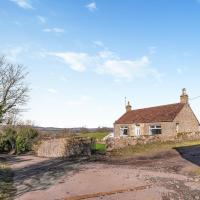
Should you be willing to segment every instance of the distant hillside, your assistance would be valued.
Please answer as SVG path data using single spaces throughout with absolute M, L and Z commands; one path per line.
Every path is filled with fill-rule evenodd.
M 43 127 L 35 126 L 34 128 L 38 130 L 40 133 L 45 134 L 73 134 L 84 133 L 101 132 L 113 132 L 113 128 L 108 127 L 94 128 L 86 128 L 82 127 L 72 128 L 63 128 L 47 127 Z

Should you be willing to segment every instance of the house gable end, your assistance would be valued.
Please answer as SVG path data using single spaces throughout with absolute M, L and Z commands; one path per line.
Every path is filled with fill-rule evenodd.
M 194 132 L 199 130 L 199 122 L 197 118 L 189 104 L 185 104 L 185 105 L 182 110 L 178 113 L 174 120 L 174 122 L 179 124 L 179 132 Z

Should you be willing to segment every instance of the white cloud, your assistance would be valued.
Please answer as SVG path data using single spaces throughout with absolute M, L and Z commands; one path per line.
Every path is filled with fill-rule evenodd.
M 115 59 L 111 59 L 107 60 L 99 67 L 98 72 L 104 74 L 109 74 L 118 78 L 126 78 L 130 79 L 134 77 L 141 76 L 146 76 L 147 74 L 151 74 L 152 70 L 148 67 L 149 61 L 148 57 L 144 56 L 136 60 L 129 60 Z
M 98 51 L 97 56 L 103 59 L 109 58 L 113 58 L 118 59 L 119 57 L 113 52 L 109 50 L 104 50 L 99 52 Z
M 53 89 L 55 88 L 50 88 L 46 91 L 50 92 L 48 93 L 57 94 L 57 90 Z
M 124 59 L 120 58 L 117 54 L 111 51 L 106 50 L 98 52 L 94 55 L 91 55 L 86 53 L 72 52 L 59 52 L 49 53 L 49 55 L 55 56 L 62 59 L 70 68 L 76 71 L 81 72 L 88 70 L 88 71 L 92 71 L 98 74 L 105 74 L 113 76 L 116 79 L 125 79 L 130 80 L 137 77 L 143 77 L 152 76 L 158 79 L 160 79 L 161 75 L 156 69 L 150 66 L 150 61 L 148 57 L 147 56 L 143 56 L 137 59 Z
M 95 2 L 92 2 L 88 4 L 85 6 L 89 9 L 88 10 L 92 12 L 96 10 L 97 9 L 96 4 Z
M 33 9 L 32 5 L 31 4 L 30 0 L 10 0 L 10 1 L 15 3 L 20 7 L 24 9 Z
M 60 33 L 64 33 L 65 31 L 65 30 L 61 28 L 55 28 L 57 27 L 53 28 L 47 28 L 42 30 L 45 32 L 51 32 Z
M 84 53 L 69 52 L 66 52 L 62 53 L 49 53 L 49 54 L 57 57 L 63 59 L 68 65 L 69 63 L 70 68 L 76 71 L 77 71 L 81 72 L 86 70 L 87 66 L 90 64 L 92 59 L 88 54 Z
M 42 24 L 46 23 L 46 21 L 45 17 L 41 16 L 37 16 L 38 20 L 42 23 L 44 23 Z

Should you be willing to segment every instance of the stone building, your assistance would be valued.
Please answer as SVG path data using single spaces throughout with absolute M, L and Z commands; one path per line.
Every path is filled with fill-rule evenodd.
M 199 131 L 199 122 L 197 118 L 189 105 L 188 96 L 185 88 L 184 88 L 180 97 L 180 102 L 178 103 L 158 106 L 154 107 L 139 109 L 133 110 L 129 102 L 126 106 L 126 111 L 114 124 L 114 137 L 134 136 L 138 137 L 142 135 L 155 135 L 159 134 L 160 138 L 166 139 L 174 137 L 179 132 L 195 132 Z

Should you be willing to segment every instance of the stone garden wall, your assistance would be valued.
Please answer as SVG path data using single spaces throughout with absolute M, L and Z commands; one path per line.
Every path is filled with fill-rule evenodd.
M 199 139 L 200 141 L 200 132 L 180 132 L 182 133 L 177 133 L 177 135 L 175 139 L 179 141 L 184 140 L 198 140 Z
M 137 137 L 128 137 L 114 138 L 110 138 L 106 140 L 106 144 L 108 152 L 109 151 L 115 149 L 119 149 L 128 146 L 134 146 L 137 144 L 147 144 L 156 142 L 171 141 L 177 142 L 181 141 L 190 140 L 200 140 L 200 132 L 190 132 L 188 133 L 179 133 L 173 138 L 171 138 L 167 140 L 163 140 L 163 137 L 161 137 L 158 135 L 152 135 L 146 136 L 148 135 Z
M 95 141 L 91 141 L 91 139 L 78 137 L 58 137 L 52 138 L 48 137 L 50 138 L 43 138 L 38 141 L 36 145 L 34 145 L 34 150 L 37 156 L 44 157 L 50 157 L 54 158 L 63 157 L 67 157 L 85 155 L 91 155 L 91 144 Z M 137 144 L 147 144 L 157 142 L 163 142 L 163 138 L 158 135 L 151 135 L 147 136 L 140 136 L 139 138 L 135 137 L 110 138 L 106 140 L 106 146 L 108 151 L 115 149 L 119 149 L 128 146 L 134 146 Z M 167 140 L 169 141 L 173 141 L 175 142 L 191 140 L 200 140 L 200 132 L 192 132 L 188 133 L 179 133 L 173 138 Z M 101 142 L 105 143 L 104 141 Z
M 39 140 L 35 146 L 34 144 L 34 148 L 33 148 L 37 156 L 44 157 L 53 157 L 51 158 L 66 157 L 76 156 L 85 155 L 91 155 L 91 147 L 90 149 L 91 144 L 91 140 L 86 138 L 72 137 L 62 137 L 60 138 L 44 138 Z

